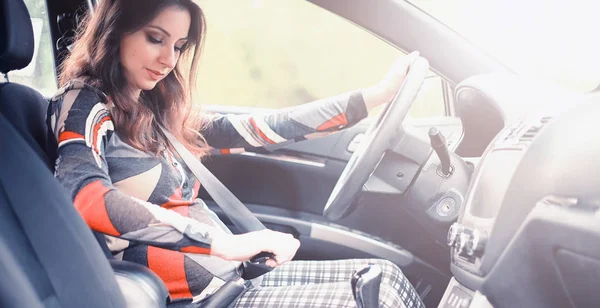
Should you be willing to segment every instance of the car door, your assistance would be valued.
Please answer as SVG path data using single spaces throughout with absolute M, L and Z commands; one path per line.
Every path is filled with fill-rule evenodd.
M 462 129 L 454 111 L 453 88 L 456 83 L 469 76 L 494 70 L 498 66 L 451 31 L 407 2 L 386 0 L 346 0 L 342 1 L 320 0 L 196 0 L 206 13 L 209 28 L 195 96 L 207 111 L 234 114 L 272 112 L 371 85 L 379 81 L 395 60 L 407 51 L 418 50 L 430 61 L 432 69 L 415 102 L 406 123 L 424 136 L 431 126 L 438 126 L 447 137 L 450 149 L 456 149 L 462 136 Z M 349 129 L 311 140 L 256 149 L 237 154 L 212 156 L 205 161 L 207 165 L 268 227 L 293 234 L 303 242 L 296 259 L 334 259 L 350 257 L 377 257 L 391 260 L 400 266 L 423 297 L 430 291 L 438 299 L 450 276 L 447 249 L 427 236 L 427 227 L 416 223 L 404 205 L 394 197 L 363 194 L 356 201 L 355 210 L 347 217 L 334 223 L 325 221 L 321 215 L 329 194 L 372 119 L 368 118 Z M 75 14 L 61 11 L 73 11 L 78 0 L 68 2 L 49 1 L 48 11 L 41 0 L 26 0 L 36 19 L 51 15 L 52 39 L 45 19 L 41 32 L 43 49 L 35 55 L 37 66 L 19 76 L 13 76 L 49 95 L 56 89 L 52 55 L 53 46 L 62 46 L 64 50 L 54 50 L 54 57 L 60 64 L 61 54 L 68 45 L 68 34 L 55 23 Z M 201 196 L 216 212 L 221 212 L 204 191 Z
M 236 114 L 272 112 L 375 84 L 404 52 L 345 19 L 310 2 L 299 0 L 247 1 L 207 1 L 198 1 L 206 15 L 208 32 L 200 69 L 197 97 L 208 112 Z M 347 218 L 333 225 L 320 217 L 327 199 L 359 140 L 371 121 L 371 117 L 349 129 L 319 138 L 265 148 L 251 149 L 244 153 L 213 156 L 206 160 L 206 164 L 215 175 L 269 227 L 294 234 L 303 241 L 297 258 L 316 259 L 368 256 L 384 257 L 406 265 L 414 263 L 414 253 L 424 249 L 422 239 L 406 236 L 419 227 L 403 213 L 402 204 L 393 206 L 390 213 L 379 208 L 375 216 L 368 204 L 361 205 Z M 406 122 L 425 136 L 431 125 L 440 127 L 448 139 L 451 149 L 456 146 L 462 134 L 460 122 L 453 114 L 453 82 L 431 71 L 410 112 L 410 119 Z M 447 255 L 442 248 L 434 246 L 433 263 L 444 263 Z M 389 225 L 403 224 L 405 232 L 398 232 Z M 385 227 L 376 227 L 378 219 L 383 219 Z M 200 197 L 210 201 L 210 196 L 203 192 Z M 209 205 L 219 212 L 219 208 L 209 201 Z M 397 217 L 397 221 L 389 221 L 390 217 Z

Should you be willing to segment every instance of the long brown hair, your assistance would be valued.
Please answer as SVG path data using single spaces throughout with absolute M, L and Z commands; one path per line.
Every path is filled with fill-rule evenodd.
M 158 153 L 165 144 L 156 121 L 164 126 L 188 148 L 199 156 L 203 155 L 207 149 L 206 142 L 199 132 L 202 123 L 199 112 L 192 112 L 192 88 L 195 84 L 197 69 L 206 30 L 206 22 L 202 10 L 190 0 L 102 0 L 92 14 L 85 17 L 83 26 L 78 33 L 73 49 L 62 64 L 59 80 L 62 87 L 74 79 L 79 79 L 105 92 L 113 103 L 110 112 L 117 133 L 132 146 L 142 151 Z M 191 22 L 187 42 L 182 49 L 180 58 L 175 68 L 150 91 L 142 91 L 138 101 L 128 88 L 124 73 L 120 63 L 120 42 L 123 36 L 138 31 L 153 20 L 162 10 L 172 6 L 182 7 L 190 12 Z M 184 78 L 180 64 L 184 62 L 190 63 L 188 79 Z

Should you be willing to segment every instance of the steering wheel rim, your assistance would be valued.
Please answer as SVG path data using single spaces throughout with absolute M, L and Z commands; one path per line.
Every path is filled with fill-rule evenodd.
M 362 187 L 376 167 L 385 152 L 394 146 L 396 141 L 400 140 L 405 134 L 402 124 L 407 115 L 409 110 L 427 75 L 430 66 L 425 58 L 418 57 L 409 67 L 407 75 L 395 98 L 386 106 L 377 119 L 367 130 L 364 137 L 352 155 L 331 193 L 323 212 L 323 216 L 331 221 L 338 220 L 348 214 L 352 201 L 360 191 Z

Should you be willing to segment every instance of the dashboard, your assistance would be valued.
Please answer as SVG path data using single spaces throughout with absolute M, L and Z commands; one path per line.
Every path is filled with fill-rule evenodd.
M 513 78 L 489 76 L 477 76 L 466 82 L 466 87 L 478 92 L 478 96 L 463 96 L 478 99 L 468 105 L 484 104 L 488 110 L 508 105 L 513 107 L 526 106 L 536 108 L 523 108 L 521 113 L 508 110 L 497 110 L 496 114 L 501 115 L 504 126 L 487 145 L 473 174 L 457 220 L 448 230 L 447 243 L 451 248 L 451 269 L 453 277 L 439 306 L 456 308 L 480 305 L 482 301 L 492 307 L 584 307 L 597 306 L 600 298 L 596 291 L 600 286 L 600 234 L 600 142 L 597 136 L 597 123 L 600 116 L 600 99 L 595 95 L 578 95 L 557 91 L 550 87 L 541 87 Z
M 460 221 L 453 224 L 450 228 L 448 233 L 447 244 L 452 247 L 452 261 L 455 266 L 470 273 L 477 275 L 482 275 L 481 263 L 484 249 L 495 222 L 494 217 L 496 217 L 509 187 L 512 178 L 528 147 L 536 136 L 552 118 L 551 116 L 543 116 L 535 115 L 522 118 L 500 132 L 492 142 L 480 164 L 474 173 L 471 188 L 468 192 Z

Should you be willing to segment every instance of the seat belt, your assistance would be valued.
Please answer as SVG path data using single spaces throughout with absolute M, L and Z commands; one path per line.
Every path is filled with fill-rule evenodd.
M 248 208 L 221 182 L 184 146 L 170 133 L 161 125 L 159 124 L 162 131 L 181 158 L 214 200 L 227 216 L 241 232 L 245 233 L 262 230 L 267 228 L 248 210 Z M 241 276 L 244 280 L 251 280 L 263 275 L 272 270 L 270 266 L 266 265 L 266 261 L 275 257 L 271 252 L 261 252 L 247 261 L 242 263 L 241 268 L 242 273 Z M 228 291 L 224 291 L 226 298 L 235 298 L 238 294 L 234 296 L 228 292 L 242 292 L 245 288 L 239 289 L 239 282 L 231 281 L 229 283 L 237 286 Z M 212 307 L 212 304 L 207 306 Z
M 159 125 L 163 133 L 184 162 L 204 187 L 205 189 L 226 215 L 241 232 L 246 233 L 265 229 L 265 227 L 248 209 L 237 197 L 204 166 L 198 158 L 197 158 L 170 133 L 161 125 Z

